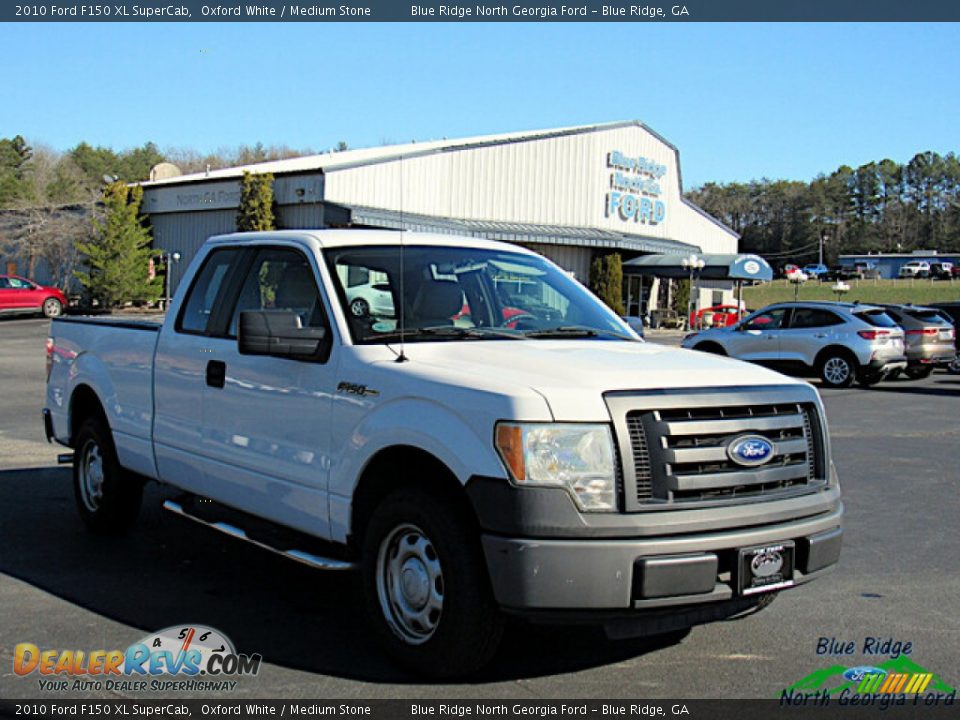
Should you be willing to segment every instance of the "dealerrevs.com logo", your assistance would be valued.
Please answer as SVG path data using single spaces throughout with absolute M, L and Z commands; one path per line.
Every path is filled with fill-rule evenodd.
M 257 675 L 263 658 L 258 654 L 247 655 L 237 653 L 231 640 L 216 629 L 200 625 L 183 625 L 170 627 L 147 636 L 123 650 L 101 650 L 43 649 L 32 643 L 19 643 L 14 648 L 14 673 L 21 677 L 38 676 L 39 689 L 43 691 L 169 691 L 233 691 L 237 685 L 236 677 Z

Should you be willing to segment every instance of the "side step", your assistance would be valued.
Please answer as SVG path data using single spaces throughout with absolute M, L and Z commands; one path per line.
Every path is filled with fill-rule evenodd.
M 271 544 L 265 539 L 251 537 L 245 530 L 233 524 L 219 520 L 210 520 L 193 513 L 184 507 L 184 503 L 166 499 L 162 505 L 165 510 L 189 519 L 197 523 L 246 542 L 260 548 L 320 570 L 340 571 L 357 569 L 356 563 L 345 560 L 322 556 L 308 551 L 279 545 Z

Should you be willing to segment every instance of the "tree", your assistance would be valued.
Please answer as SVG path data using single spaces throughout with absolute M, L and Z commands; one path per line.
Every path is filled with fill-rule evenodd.
M 590 286 L 594 293 L 618 315 L 624 315 L 624 309 L 622 300 L 623 290 L 623 276 L 621 256 L 617 253 L 612 253 L 604 256 L 595 258 L 591 266 L 590 277 Z
M 241 197 L 236 222 L 237 230 L 241 232 L 271 230 L 275 229 L 275 218 L 273 210 L 273 191 L 272 184 L 274 179 L 272 174 L 255 174 L 244 171 L 241 187 Z
M 103 193 L 103 220 L 93 220 L 95 236 L 91 241 L 76 243 L 77 250 L 84 256 L 83 263 L 88 270 L 74 273 L 77 278 L 95 298 L 108 308 L 131 302 L 138 303 L 155 302 L 160 299 L 163 290 L 160 278 L 149 279 L 148 272 L 150 260 L 161 252 L 151 248 L 151 232 L 144 226 L 139 211 L 144 191 L 138 186 L 130 187 L 118 181 L 105 186 Z
M 27 179 L 32 151 L 22 136 L 18 135 L 11 139 L 0 139 L 0 207 L 8 207 L 29 201 L 31 192 Z

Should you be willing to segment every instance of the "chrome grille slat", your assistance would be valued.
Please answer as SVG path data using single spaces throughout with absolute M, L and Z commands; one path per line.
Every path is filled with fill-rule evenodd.
M 665 462 L 672 463 L 725 462 L 729 460 L 727 453 L 726 444 L 719 446 L 715 446 L 695 448 L 687 448 L 665 449 L 662 455 Z M 775 462 L 778 456 L 796 454 L 806 454 L 808 450 L 808 444 L 806 439 L 800 439 L 781 441 L 773 441 L 774 447 L 774 454 L 769 462 Z M 739 434 L 734 432 L 733 436 Z
M 807 479 L 807 466 L 806 461 L 782 466 L 771 467 L 767 466 L 750 470 L 683 475 L 670 475 L 666 476 L 667 485 L 670 490 L 682 492 L 729 487 L 756 485 L 802 478 Z
M 672 436 L 705 435 L 725 433 L 738 433 L 750 430 L 760 431 L 796 428 L 802 428 L 807 420 L 805 415 L 797 414 L 741 419 L 673 421 L 657 423 L 664 434 Z

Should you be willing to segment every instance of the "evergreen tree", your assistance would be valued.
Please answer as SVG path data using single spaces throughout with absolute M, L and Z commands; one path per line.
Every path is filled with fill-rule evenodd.
M 624 312 L 622 298 L 623 292 L 622 288 L 623 280 L 622 263 L 621 256 L 617 253 L 613 253 L 600 257 L 595 258 L 591 266 L 590 277 L 590 286 L 594 293 L 617 314 L 622 316 Z
M 160 299 L 163 289 L 161 278 L 148 279 L 148 269 L 151 258 L 158 255 L 159 251 L 151 248 L 151 233 L 143 224 L 139 211 L 144 191 L 139 186 L 129 187 L 119 181 L 107 185 L 103 192 L 104 215 L 102 222 L 95 219 L 93 223 L 95 236 L 90 242 L 77 242 L 77 249 L 83 254 L 86 271 L 74 274 L 96 300 L 110 308 L 129 302 L 137 303 L 154 302 Z
M 274 179 L 272 174 L 254 174 L 244 171 L 241 187 L 241 197 L 236 222 L 237 230 L 241 232 L 271 230 L 276 228 L 273 206 L 273 191 L 272 184 Z

